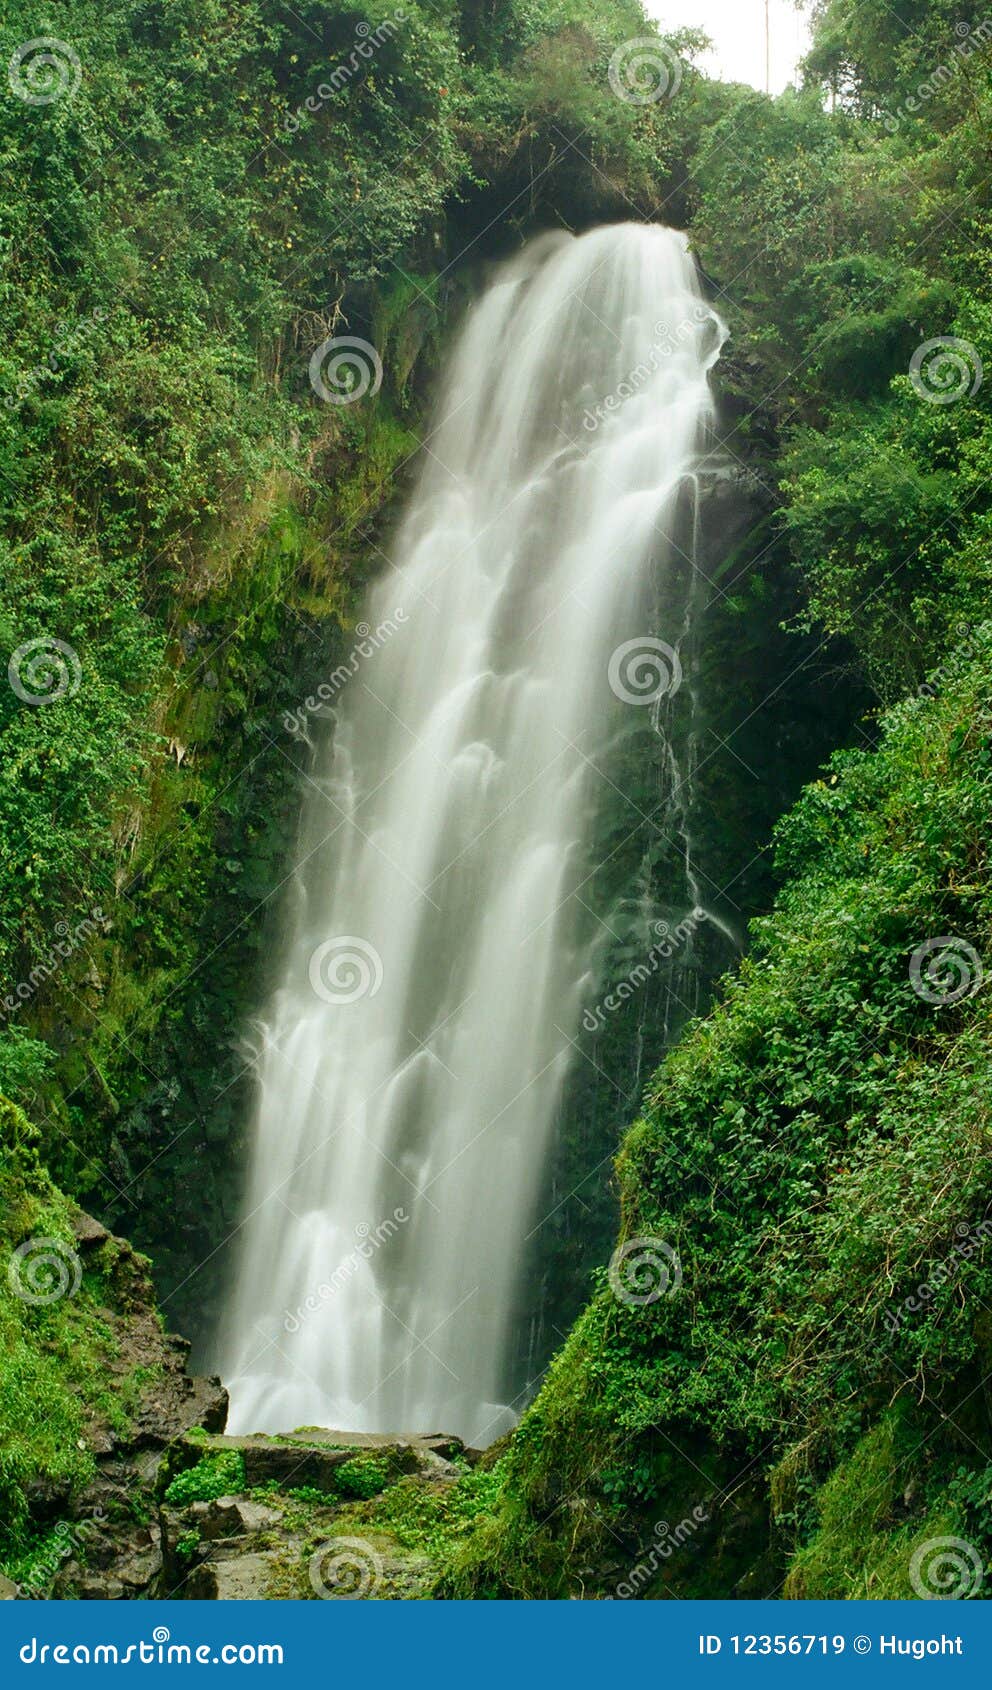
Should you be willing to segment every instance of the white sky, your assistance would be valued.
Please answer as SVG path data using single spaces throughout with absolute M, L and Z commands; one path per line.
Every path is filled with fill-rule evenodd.
M 704 72 L 724 79 L 750 83 L 763 90 L 765 86 L 765 0 L 644 0 L 646 11 L 666 28 L 693 26 L 704 30 L 714 42 L 714 52 L 698 61 Z M 808 27 L 793 0 L 769 0 L 771 92 L 780 92 L 795 76 L 795 66 L 808 46 Z

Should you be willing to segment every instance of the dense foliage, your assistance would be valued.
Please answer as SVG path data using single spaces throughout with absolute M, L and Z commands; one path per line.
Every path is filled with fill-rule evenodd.
M 692 1032 L 653 1079 L 644 1116 L 628 1134 L 618 1164 L 627 1248 L 554 1363 L 548 1383 L 514 1441 L 507 1505 L 482 1564 L 493 1588 L 567 1588 L 574 1563 L 546 1559 L 569 1501 L 584 1498 L 582 1554 L 608 1570 L 632 1522 L 705 1502 L 728 1537 L 748 1479 L 771 1473 L 774 1513 L 749 1524 L 746 1566 L 731 1558 L 714 1573 L 704 1543 L 664 1570 L 678 1585 L 730 1594 L 745 1572 L 775 1592 L 797 1547 L 833 1512 L 836 1557 L 802 1553 L 793 1576 L 810 1595 L 908 1595 L 909 1551 L 939 1534 L 945 1517 L 988 1556 L 987 1521 L 970 1519 L 959 1490 L 962 1474 L 987 1493 L 987 1406 L 980 1386 L 989 1366 L 989 1154 L 992 1130 L 988 1009 L 980 988 L 992 917 L 988 851 L 992 828 L 992 625 L 973 635 L 935 697 L 914 698 L 892 709 L 878 750 L 843 752 L 777 831 L 786 887 L 716 1011 Z M 908 1423 L 899 1463 L 886 1467 L 870 1513 L 906 1549 L 881 1585 L 874 1560 L 893 1549 L 888 1539 L 852 1548 L 843 1501 L 816 1494 L 827 1473 L 867 1440 L 891 1436 L 890 1403 Z M 937 976 L 917 951 L 939 937 Z
M 912 988 L 911 958 L 928 940 L 955 938 L 972 973 L 988 952 L 992 646 L 988 627 L 992 214 L 987 178 L 992 55 L 984 24 L 963 28 L 948 0 L 818 0 L 805 85 L 776 99 L 700 76 L 690 31 L 673 96 L 630 105 L 609 86 L 613 48 L 650 31 L 636 0 L 308 0 L 80 0 L 52 9 L 13 0 L 2 28 L 4 54 L 49 33 L 71 46 L 79 77 L 68 96 L 37 104 L 4 86 L 0 386 L 0 631 L 11 683 L 0 691 L 1 1092 L 29 1111 L 0 1114 L 8 1254 L 35 1230 L 67 1240 L 72 1211 L 45 1169 L 151 1247 L 170 1302 L 192 1320 L 235 1210 L 244 1063 L 235 1038 L 263 990 L 269 933 L 297 809 L 303 752 L 279 725 L 347 641 L 362 583 L 382 563 L 386 512 L 413 453 L 442 335 L 483 262 L 542 225 L 652 216 L 687 225 L 733 336 L 721 362 L 726 444 L 749 489 L 751 529 L 713 563 L 705 650 L 713 754 L 697 786 L 709 869 L 745 914 L 770 903 L 764 833 L 830 738 L 864 743 L 838 757 L 777 830 L 779 897 L 719 1004 L 660 1069 L 618 1161 L 624 1239 L 659 1240 L 679 1257 L 682 1285 L 647 1305 L 619 1300 L 606 1272 L 505 1456 L 444 1511 L 409 1482 L 357 1506 L 413 1542 L 460 1546 L 443 1589 L 471 1594 L 614 1594 L 661 1518 L 684 1521 L 677 1553 L 655 1551 L 635 1593 L 905 1595 L 914 1549 L 949 1532 L 992 1554 L 987 1400 L 989 1037 L 983 990 L 933 1004 Z M 49 1311 L 9 1299 L 0 1281 L 9 1364 L 0 1387 L 0 1486 L 8 1567 L 31 1555 L 30 1488 L 86 1484 L 78 1430 L 99 1395 L 98 1286 Z M 614 1024 L 563 1128 L 560 1184 L 600 1163 L 664 1038 L 659 1004 Z M 382 390 L 347 408 L 322 404 L 307 376 L 311 354 L 340 331 L 369 338 L 384 363 Z M 612 1215 L 601 1171 L 563 1248 L 571 1296 Z M 622 775 L 633 806 L 659 785 L 657 746 L 631 738 Z M 614 869 L 634 887 L 670 866 L 636 844 Z M 918 362 L 926 342 L 954 337 L 951 363 Z M 639 940 L 631 925 L 608 964 L 622 976 Z M 869 687 L 888 714 L 858 721 Z
M 115 1312 L 153 1294 L 142 1258 L 122 1260 L 114 1240 L 107 1240 L 98 1253 L 83 1260 L 76 1247 L 74 1206 L 54 1187 L 37 1153 L 37 1134 L 20 1111 L 3 1099 L 0 1103 L 0 1248 L 4 1261 L 0 1297 L 0 1568 L 28 1586 L 50 1581 L 66 1551 L 57 1534 L 65 1534 L 71 1496 L 82 1493 L 96 1471 L 94 1448 L 101 1447 L 98 1432 L 125 1435 L 151 1370 L 123 1354 L 113 1325 Z

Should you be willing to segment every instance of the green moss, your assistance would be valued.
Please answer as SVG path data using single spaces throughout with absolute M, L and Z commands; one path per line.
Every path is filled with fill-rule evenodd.
M 950 1537 L 967 1544 L 975 1535 L 964 1506 L 953 1494 L 946 1461 L 913 1462 L 934 1427 L 904 1405 L 897 1405 L 858 1443 L 850 1457 L 837 1466 L 815 1497 L 816 1524 L 811 1540 L 793 1558 L 783 1593 L 788 1598 L 825 1599 L 918 1599 L 922 1591 L 910 1576 L 915 1555 L 922 1559 L 935 1540 Z
M 40 1164 L 34 1146 L 36 1135 L 23 1114 L 5 1099 L 0 1099 L 0 1342 L 4 1360 L 0 1375 L 0 1564 L 13 1565 L 32 1540 L 28 1500 L 35 1491 L 65 1500 L 93 1477 L 95 1466 L 84 1437 L 88 1421 L 95 1419 L 125 1432 L 145 1376 L 137 1370 L 119 1386 L 111 1365 L 117 1350 L 104 1311 L 112 1294 L 113 1263 L 83 1272 L 72 1230 L 73 1205 L 55 1188 Z
M 423 1551 L 441 1561 L 453 1552 L 454 1547 L 490 1508 L 499 1491 L 502 1476 L 497 1467 L 486 1470 L 475 1468 L 453 1483 L 429 1483 L 416 1476 L 404 1477 L 384 1491 L 376 1499 L 343 1512 L 336 1520 L 335 1527 L 343 1535 L 353 1528 L 356 1533 L 364 1529 L 383 1533 L 405 1548 Z

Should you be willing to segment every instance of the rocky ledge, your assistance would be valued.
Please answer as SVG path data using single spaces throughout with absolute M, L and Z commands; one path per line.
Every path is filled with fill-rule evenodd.
M 411 1544 L 405 1533 L 376 1523 L 378 1500 L 387 1494 L 400 1504 L 390 1523 L 407 1513 L 420 1519 L 443 1505 L 477 1458 L 455 1438 L 440 1435 L 366 1434 L 307 1428 L 282 1437 L 181 1436 L 167 1454 L 159 1522 L 164 1565 L 159 1594 L 176 1599 L 415 1599 L 429 1596 L 438 1569 L 430 1554 Z M 236 1475 L 239 1489 L 208 1498 L 194 1493 L 210 1486 L 211 1472 Z

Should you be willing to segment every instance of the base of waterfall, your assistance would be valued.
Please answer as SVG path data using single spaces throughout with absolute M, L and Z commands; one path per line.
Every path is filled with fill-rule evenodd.
M 309 1426 L 280 1435 L 216 1433 L 206 1435 L 198 1428 L 178 1438 L 169 1451 L 168 1470 L 170 1479 L 209 1456 L 232 1453 L 242 1458 L 246 1488 L 267 1484 L 310 1486 L 329 1492 L 334 1491 L 335 1475 L 360 1454 L 376 1454 L 400 1474 L 442 1471 L 456 1460 L 473 1465 L 483 1453 L 465 1444 L 458 1436 L 440 1433 L 367 1433 Z
M 164 1497 L 160 1512 L 164 1577 L 162 1595 L 187 1600 L 301 1599 L 419 1599 L 428 1595 L 439 1570 L 434 1559 L 406 1530 L 379 1519 L 383 1497 L 402 1491 L 416 1520 L 426 1511 L 443 1511 L 455 1488 L 481 1457 L 455 1437 L 441 1434 L 361 1433 L 306 1427 L 285 1435 L 208 1435 L 197 1429 L 178 1438 L 168 1453 L 163 1475 Z M 227 1495 L 196 1495 L 196 1490 L 210 1491 L 210 1470 L 230 1475 Z
M 341 1398 L 320 1400 L 309 1377 L 298 1378 L 290 1374 L 279 1382 L 268 1375 L 240 1375 L 224 1379 L 229 1395 L 228 1431 L 237 1435 L 260 1433 L 270 1436 L 285 1436 L 305 1422 L 352 1429 L 333 1435 L 345 1438 L 366 1436 L 390 1440 L 395 1436 L 389 1424 L 376 1424 L 364 1403 Z M 516 1428 L 520 1414 L 505 1403 L 479 1401 L 453 1392 L 447 1396 L 440 1415 L 429 1401 L 409 1405 L 408 1424 L 430 1425 L 440 1422 L 454 1428 L 463 1446 L 484 1449 Z

